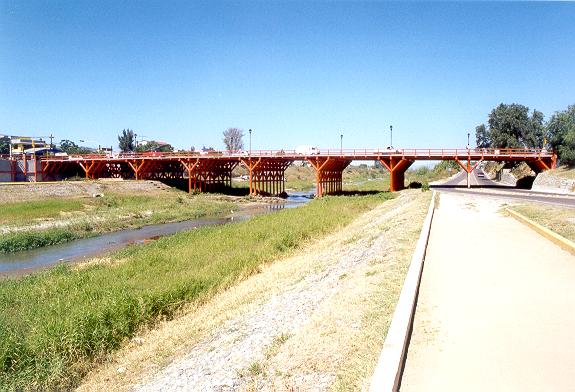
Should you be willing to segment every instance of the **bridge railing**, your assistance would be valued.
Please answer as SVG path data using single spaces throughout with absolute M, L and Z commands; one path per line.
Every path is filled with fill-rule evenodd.
M 109 160 L 119 159 L 124 160 L 150 158 L 156 159 L 225 158 L 237 159 L 242 158 L 276 157 L 296 160 L 317 157 L 334 157 L 366 159 L 389 156 L 409 158 L 436 158 L 440 159 L 453 158 L 463 158 L 469 156 L 475 159 L 480 158 L 488 160 L 492 158 L 502 159 L 507 158 L 552 157 L 554 152 L 544 149 L 497 148 L 427 149 L 410 148 L 404 149 L 387 148 L 383 149 L 315 149 L 304 152 L 300 152 L 296 150 L 255 150 L 249 151 L 245 150 L 233 152 L 225 151 L 179 152 L 149 152 L 139 153 L 89 154 L 83 155 L 73 154 L 66 156 L 45 156 L 40 159 L 53 161 L 80 160 L 94 160 L 98 159 Z

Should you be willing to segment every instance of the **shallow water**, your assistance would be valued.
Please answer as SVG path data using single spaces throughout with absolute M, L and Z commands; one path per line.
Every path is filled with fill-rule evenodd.
M 10 276 L 26 274 L 37 270 L 53 266 L 61 262 L 82 262 L 94 257 L 102 255 L 111 251 L 120 249 L 130 244 L 141 243 L 186 230 L 192 230 L 203 226 L 218 225 L 246 220 L 253 216 L 281 210 L 285 208 L 294 208 L 302 205 L 309 201 L 312 197 L 309 192 L 293 192 L 284 203 L 257 208 L 252 208 L 237 212 L 231 216 L 203 218 L 178 222 L 145 226 L 138 229 L 130 229 L 99 235 L 95 237 L 77 240 L 61 244 L 36 249 L 5 254 L 0 254 L 0 276 Z

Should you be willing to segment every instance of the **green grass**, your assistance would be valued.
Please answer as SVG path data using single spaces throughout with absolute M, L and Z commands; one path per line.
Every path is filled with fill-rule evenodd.
M 209 195 L 191 195 L 177 190 L 164 193 L 156 193 L 148 195 L 109 193 L 100 198 L 73 198 L 40 200 L 23 203 L 11 203 L 3 205 L 0 214 L 0 221 L 9 231 L 3 234 L 0 240 L 0 252 L 11 252 L 36 248 L 118 230 L 140 227 L 146 225 L 186 220 L 211 215 L 218 215 L 230 210 L 234 204 Z
M 8 203 L 1 205 L 0 214 L 0 224 L 30 223 L 32 221 L 37 219 L 56 218 L 67 212 L 77 211 L 81 211 L 85 209 L 85 204 L 89 203 L 90 199 L 80 198 L 56 199 L 39 200 L 23 202 Z
M 4 253 L 20 251 L 47 246 L 67 242 L 79 238 L 79 236 L 73 231 L 65 229 L 53 229 L 55 230 L 44 231 L 20 232 L 5 234 L 0 237 L 0 252 Z
M 0 281 L 0 386 L 6 389 L 66 389 L 78 384 L 82 376 L 97 363 L 103 360 L 143 327 L 154 325 L 158 320 L 172 317 L 183 304 L 206 300 L 216 292 L 258 271 L 259 266 L 289 252 L 305 243 L 350 222 L 357 215 L 392 197 L 390 193 L 361 197 L 330 197 L 314 200 L 305 206 L 262 216 L 257 216 L 248 221 L 230 225 L 208 227 L 176 234 L 146 245 L 133 246 L 111 256 L 116 263 L 95 265 L 77 269 L 64 265 L 31 276 Z

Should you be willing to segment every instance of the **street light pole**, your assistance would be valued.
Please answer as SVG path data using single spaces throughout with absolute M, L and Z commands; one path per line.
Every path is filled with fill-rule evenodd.
M 390 147 L 394 148 L 393 147 L 393 127 L 394 126 L 390 125 Z
M 340 155 L 344 154 L 343 153 L 343 133 L 341 133 L 340 136 Z
M 249 129 L 249 154 L 251 160 L 252 143 L 252 129 Z
M 470 146 L 470 134 L 468 131 L 467 135 L 468 139 L 467 147 L 469 150 Z

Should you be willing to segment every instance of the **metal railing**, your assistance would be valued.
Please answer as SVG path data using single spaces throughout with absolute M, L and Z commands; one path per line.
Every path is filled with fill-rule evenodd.
M 426 159 L 467 158 L 488 160 L 492 158 L 499 159 L 544 158 L 549 158 L 553 156 L 553 151 L 542 149 L 495 148 L 430 149 L 421 148 L 393 149 L 387 148 L 383 149 L 315 149 L 303 152 L 295 150 L 259 150 L 231 152 L 227 151 L 185 152 L 155 152 L 133 153 L 117 153 L 113 154 L 107 153 L 78 155 L 74 154 L 63 156 L 42 156 L 41 160 L 53 161 L 100 160 L 156 159 L 218 158 L 223 159 L 228 158 L 233 159 L 250 158 L 283 158 L 297 160 L 318 157 L 337 157 L 362 160 L 375 159 L 388 156 L 416 159 Z

